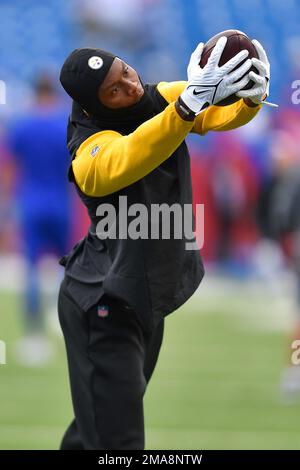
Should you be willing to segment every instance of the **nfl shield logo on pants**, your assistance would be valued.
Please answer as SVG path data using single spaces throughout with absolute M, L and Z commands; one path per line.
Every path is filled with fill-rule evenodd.
M 109 310 L 109 309 L 107 305 L 99 305 L 97 309 L 97 313 L 99 317 L 104 318 L 108 316 Z

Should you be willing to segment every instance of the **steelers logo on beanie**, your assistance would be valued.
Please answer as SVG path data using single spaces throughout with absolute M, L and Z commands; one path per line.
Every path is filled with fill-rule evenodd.
M 90 68 L 94 69 L 98 69 L 102 67 L 103 65 L 103 59 L 101 57 L 97 56 L 93 56 L 88 60 L 88 64 Z
M 103 82 L 116 56 L 103 50 L 95 48 L 83 48 L 79 49 L 75 49 L 66 59 L 61 69 L 60 76 L 60 81 L 63 87 L 70 97 L 79 104 L 83 109 L 92 114 L 98 114 L 103 108 L 98 97 L 98 91 L 100 86 Z

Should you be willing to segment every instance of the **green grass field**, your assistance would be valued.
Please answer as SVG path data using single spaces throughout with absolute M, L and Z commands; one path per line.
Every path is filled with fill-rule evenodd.
M 285 353 L 286 338 L 283 332 L 259 326 L 259 319 L 266 314 L 262 326 L 272 319 L 268 301 L 242 295 L 208 298 L 200 292 L 182 308 L 167 318 L 164 341 L 157 367 L 145 397 L 146 449 L 300 449 L 300 404 L 284 405 L 281 401 L 278 386 Z M 9 293 L 1 292 L 0 338 L 7 343 L 7 364 L 0 366 L 0 449 L 57 449 L 62 435 L 72 416 L 63 340 L 55 338 L 57 352 L 55 361 L 52 365 L 42 369 L 28 369 L 17 366 L 10 351 L 14 341 L 20 334 L 20 324 L 18 317 L 20 310 L 20 298 Z

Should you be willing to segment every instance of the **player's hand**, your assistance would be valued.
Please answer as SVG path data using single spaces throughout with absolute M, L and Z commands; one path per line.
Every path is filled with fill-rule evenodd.
M 270 71 L 270 64 L 266 52 L 263 47 L 255 38 L 252 42 L 258 54 L 259 59 L 255 58 L 251 58 L 252 65 L 258 70 L 258 74 L 253 71 L 249 72 L 249 77 L 254 83 L 251 89 L 247 90 L 242 90 L 236 93 L 237 96 L 241 98 L 246 98 L 250 99 L 253 103 L 258 104 L 264 103 L 264 99 L 265 100 L 269 95 Z M 278 106 L 271 103 L 265 102 L 265 104 L 268 104 L 272 106 Z
M 250 53 L 246 50 L 241 51 L 222 66 L 218 65 L 227 41 L 227 37 L 221 37 L 217 42 L 206 64 L 202 69 L 199 65 L 204 46 L 201 42 L 191 56 L 187 70 L 188 80 L 188 84 L 180 97 L 184 104 L 196 115 L 209 106 L 215 104 L 240 90 L 247 85 L 249 78 L 247 73 L 253 64 L 250 59 L 246 60 L 240 67 L 233 71 Z

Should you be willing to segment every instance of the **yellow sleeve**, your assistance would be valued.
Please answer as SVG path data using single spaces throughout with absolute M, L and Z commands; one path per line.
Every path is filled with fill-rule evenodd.
M 243 126 L 252 120 L 263 106 L 251 107 L 247 106 L 242 99 L 230 105 L 226 106 L 216 106 L 212 105 L 203 112 L 199 114 L 194 122 L 194 126 L 192 131 L 201 135 L 205 135 L 209 131 L 228 131 Z
M 83 193 L 92 196 L 104 196 L 119 190 L 137 181 L 149 173 L 171 156 L 192 129 L 194 122 L 182 120 L 175 109 L 175 104 L 171 103 L 159 114 L 145 122 L 129 135 L 124 136 L 114 131 L 103 131 L 95 134 L 84 141 L 77 151 L 75 158 L 71 164 L 76 182 Z
M 158 83 L 157 88 L 158 91 L 165 100 L 169 103 L 176 101 L 185 88 L 188 82 L 184 81 L 176 81 L 174 82 L 162 82 Z
M 233 104 L 226 106 L 211 106 L 197 116 L 192 131 L 201 135 L 205 135 L 209 131 L 225 131 L 237 128 L 246 124 L 254 118 L 263 105 L 252 107 L 247 106 L 242 99 Z M 176 82 L 160 82 L 157 86 L 158 91 L 166 100 L 168 103 L 175 102 L 184 89 L 187 83 L 186 81 L 178 81 Z

